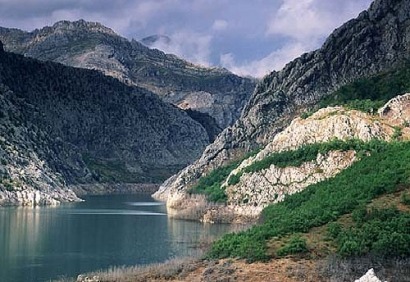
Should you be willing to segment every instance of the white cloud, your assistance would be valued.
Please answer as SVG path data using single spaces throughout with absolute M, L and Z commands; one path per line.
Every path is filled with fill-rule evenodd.
M 201 34 L 190 31 L 180 31 L 169 35 L 171 42 L 158 41 L 154 43 L 151 47 L 156 48 L 165 52 L 166 53 L 174 54 L 196 64 L 207 66 L 211 66 L 210 59 L 212 35 Z
M 218 19 L 219 20 L 215 20 L 212 26 L 212 29 L 216 31 L 222 31 L 227 29 L 228 27 L 228 22 L 226 20 L 222 20 Z
M 267 35 L 282 35 L 301 40 L 311 40 L 312 37 L 315 38 L 325 35 L 329 32 L 329 28 L 333 28 L 334 15 L 334 11 L 320 10 L 317 6 L 316 2 L 320 2 L 322 0 L 285 0 L 279 10 L 274 14 L 267 27 Z
M 310 47 L 297 42 L 292 42 L 274 51 L 267 56 L 261 59 L 255 60 L 251 62 L 239 63 L 236 62 L 234 57 L 231 53 L 225 54 L 220 56 L 220 62 L 222 66 L 239 75 L 244 76 L 250 76 L 260 78 L 268 74 L 274 70 L 279 70 L 283 68 L 288 62 L 306 52 L 310 49 Z
M 319 48 L 325 38 L 336 28 L 346 21 L 354 17 L 361 11 L 368 7 L 370 0 L 344 1 L 339 1 L 319 0 L 283 0 L 282 4 L 277 10 L 272 12 L 271 18 L 267 21 L 266 32 L 266 37 L 282 42 L 282 47 L 278 48 L 265 57 L 246 63 L 237 63 L 233 55 L 229 53 L 221 56 L 220 61 L 223 66 L 240 75 L 247 75 L 261 77 L 273 70 L 280 70 L 287 63 L 304 53 Z

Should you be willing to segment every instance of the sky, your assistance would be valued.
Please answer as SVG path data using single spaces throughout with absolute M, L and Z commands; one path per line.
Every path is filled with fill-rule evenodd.
M 319 48 L 329 34 L 346 21 L 355 17 L 370 6 L 372 0 L 0 0 L 0 26 L 17 28 L 29 31 L 51 25 L 60 20 L 69 20 L 74 21 L 80 19 L 103 23 L 125 38 L 140 40 L 145 37 L 153 35 L 165 35 L 171 38 L 171 42 L 159 41 L 152 46 L 165 52 L 174 54 L 199 65 L 224 67 L 239 75 L 256 77 L 260 78 L 273 70 L 279 70 L 288 62 L 304 53 Z

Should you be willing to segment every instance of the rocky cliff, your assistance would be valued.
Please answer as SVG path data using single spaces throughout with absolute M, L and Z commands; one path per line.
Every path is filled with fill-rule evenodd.
M 286 196 L 299 192 L 311 185 L 333 177 L 360 159 L 358 148 L 343 146 L 344 142 L 358 142 L 353 140 L 359 140 L 366 142 L 373 140 L 383 140 L 388 142 L 394 140 L 410 140 L 410 129 L 408 125 L 410 118 L 410 93 L 390 100 L 375 116 L 354 110 L 349 110 L 342 107 L 330 107 L 322 109 L 305 119 L 296 117 L 286 129 L 279 133 L 256 155 L 246 158 L 233 169 L 222 183 L 221 188 L 227 195 L 226 205 L 220 206 L 201 207 L 204 213 L 200 215 L 200 220 L 210 222 L 240 220 L 244 217 L 257 217 L 264 207 L 272 203 L 283 201 Z M 312 145 L 336 142 L 335 140 L 343 142 L 327 150 L 319 148 L 311 159 L 297 162 L 298 158 L 285 165 L 281 165 L 281 157 L 276 161 L 269 161 L 273 154 L 291 152 Z M 167 205 L 172 215 L 177 216 L 188 213 L 186 209 L 196 210 L 193 206 L 207 204 L 191 197 L 183 190 L 168 194 Z M 305 158 L 313 149 L 309 148 L 300 154 L 300 158 Z M 193 205 L 186 202 L 188 201 L 197 202 Z M 360 154 L 369 154 L 362 150 Z
M 224 130 L 218 137 L 213 144 L 209 145 L 197 161 L 169 179 L 164 183 L 155 197 L 165 200 L 171 195 L 184 191 L 195 184 L 200 177 L 208 173 L 215 168 L 235 159 L 247 152 L 259 147 L 263 147 L 270 143 L 280 131 L 288 125 L 292 119 L 316 105 L 321 99 L 330 95 L 342 86 L 361 78 L 370 76 L 405 65 L 410 57 L 410 2 L 403 0 L 376 0 L 367 11 L 362 12 L 359 16 L 343 25 L 332 33 L 320 49 L 303 55 L 286 65 L 283 70 L 269 74 L 260 82 L 238 121 L 232 126 Z
M 160 100 L 158 96 L 144 89 L 126 85 L 97 71 L 78 69 L 51 62 L 43 62 L 6 52 L 0 52 L 0 204 L 52 204 L 58 201 L 76 200 L 75 195 L 66 188 L 71 185 L 83 183 L 141 183 L 161 181 L 197 158 L 209 142 L 206 130 L 183 111 Z
M 42 60 L 50 60 L 71 66 L 99 70 L 106 74 L 117 78 L 124 82 L 147 89 L 159 95 L 163 100 L 171 103 L 183 109 L 189 109 L 208 114 L 213 118 L 222 129 L 233 123 L 239 116 L 243 107 L 254 89 L 255 83 L 250 79 L 238 77 L 224 69 L 214 68 L 206 68 L 194 65 L 171 55 L 165 54 L 158 50 L 151 49 L 134 40 L 130 41 L 117 35 L 114 31 L 97 23 L 92 23 L 81 20 L 76 22 L 62 21 L 57 23 L 52 26 L 30 32 L 26 32 L 15 29 L 0 28 L 0 39 L 4 44 L 6 50 Z

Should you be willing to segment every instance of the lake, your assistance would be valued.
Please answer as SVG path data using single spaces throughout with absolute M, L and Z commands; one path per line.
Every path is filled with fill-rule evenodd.
M 228 231 L 229 225 L 212 225 L 186 221 L 169 219 L 166 214 L 166 208 L 163 203 L 153 200 L 148 194 L 131 195 L 90 196 L 85 198 L 85 202 L 70 204 L 65 204 L 55 207 L 39 207 L 35 208 L 15 207 L 6 207 L 0 208 L 0 281 L 48 281 L 62 277 L 75 277 L 81 273 L 107 268 L 114 266 L 144 264 L 164 261 L 172 257 L 188 255 L 196 252 L 195 247 L 196 243 L 202 239 L 209 237 L 218 236 Z

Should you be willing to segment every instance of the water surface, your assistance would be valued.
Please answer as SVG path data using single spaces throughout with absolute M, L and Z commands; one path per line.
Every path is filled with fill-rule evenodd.
M 85 202 L 73 204 L 66 204 L 55 207 L 46 207 L 30 208 L 18 207 L 0 208 L 0 281 L 47 281 L 61 277 L 74 277 L 80 273 L 107 268 L 111 266 L 144 264 L 163 261 L 176 256 L 188 255 L 196 251 L 194 247 L 199 240 L 212 236 L 217 236 L 227 231 L 229 227 L 225 225 L 205 225 L 201 223 L 169 219 L 166 214 L 166 208 L 162 203 L 154 201 L 149 195 L 116 195 L 87 197 Z

